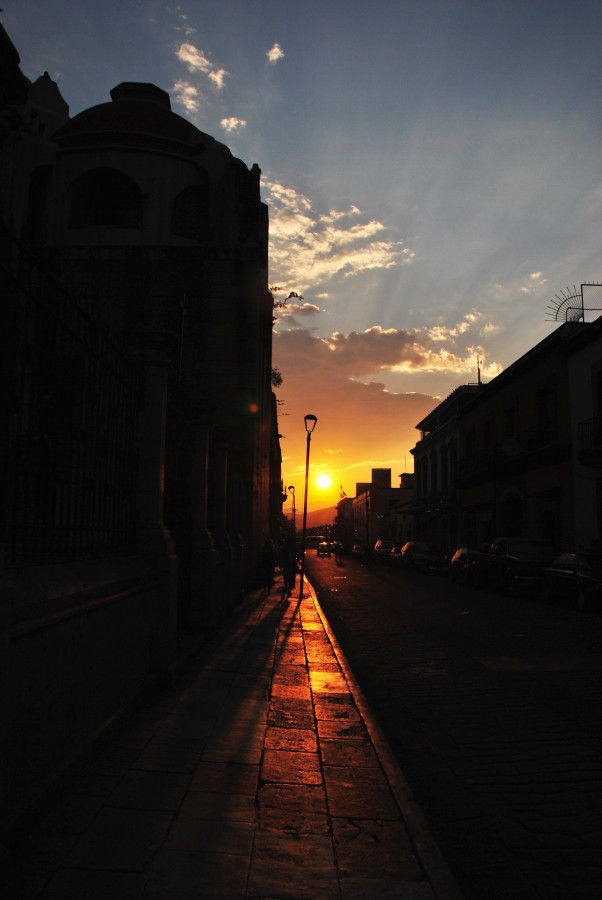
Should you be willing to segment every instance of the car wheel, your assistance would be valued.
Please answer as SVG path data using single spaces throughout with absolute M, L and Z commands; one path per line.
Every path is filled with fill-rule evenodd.
M 587 598 L 586 593 L 582 590 L 578 590 L 576 597 L 576 606 L 579 611 L 584 611 L 587 607 Z

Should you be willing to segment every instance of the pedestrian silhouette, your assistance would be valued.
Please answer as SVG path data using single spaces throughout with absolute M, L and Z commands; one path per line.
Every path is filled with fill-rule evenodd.
M 272 539 L 266 539 L 262 552 L 259 568 L 259 580 L 262 588 L 268 595 L 274 582 L 274 571 L 276 563 L 276 553 L 274 543 Z
M 288 539 L 284 544 L 282 550 L 283 593 L 283 599 L 289 598 L 293 590 L 294 590 L 297 570 L 297 559 L 295 543 L 292 539 Z

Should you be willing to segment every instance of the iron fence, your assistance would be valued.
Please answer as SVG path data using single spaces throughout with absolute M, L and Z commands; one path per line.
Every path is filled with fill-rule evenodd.
M 0 231 L 0 283 L 3 318 L 3 353 L 5 401 L 2 405 L 4 458 L 1 478 L 0 527 L 7 568 L 94 558 L 134 551 L 136 528 L 136 501 L 135 490 L 138 449 L 138 424 L 142 387 L 141 370 L 61 284 L 3 225 Z

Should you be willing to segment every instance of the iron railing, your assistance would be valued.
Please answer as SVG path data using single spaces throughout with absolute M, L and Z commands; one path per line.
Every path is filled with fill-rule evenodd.
M 4 545 L 5 565 L 11 567 L 96 558 L 135 550 L 138 429 L 142 382 L 139 366 L 124 355 L 107 333 L 4 226 L 0 227 L 0 296 L 4 316 L 3 354 L 5 398 L 3 427 L 5 460 L 0 478 L 0 541 Z

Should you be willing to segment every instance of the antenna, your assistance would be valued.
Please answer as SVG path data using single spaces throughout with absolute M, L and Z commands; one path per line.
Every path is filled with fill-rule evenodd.
M 482 361 L 477 354 L 477 383 L 480 387 L 481 383 L 481 371 L 480 364 Z
M 548 306 L 547 321 L 581 322 L 585 322 L 585 312 L 602 312 L 602 283 L 590 282 L 581 284 L 579 289 L 574 286 L 562 291 L 556 295 L 556 301 L 552 301 Z M 588 297 L 588 306 L 585 305 L 585 295 L 587 291 Z M 596 306 L 589 306 L 590 302 L 598 303 Z

